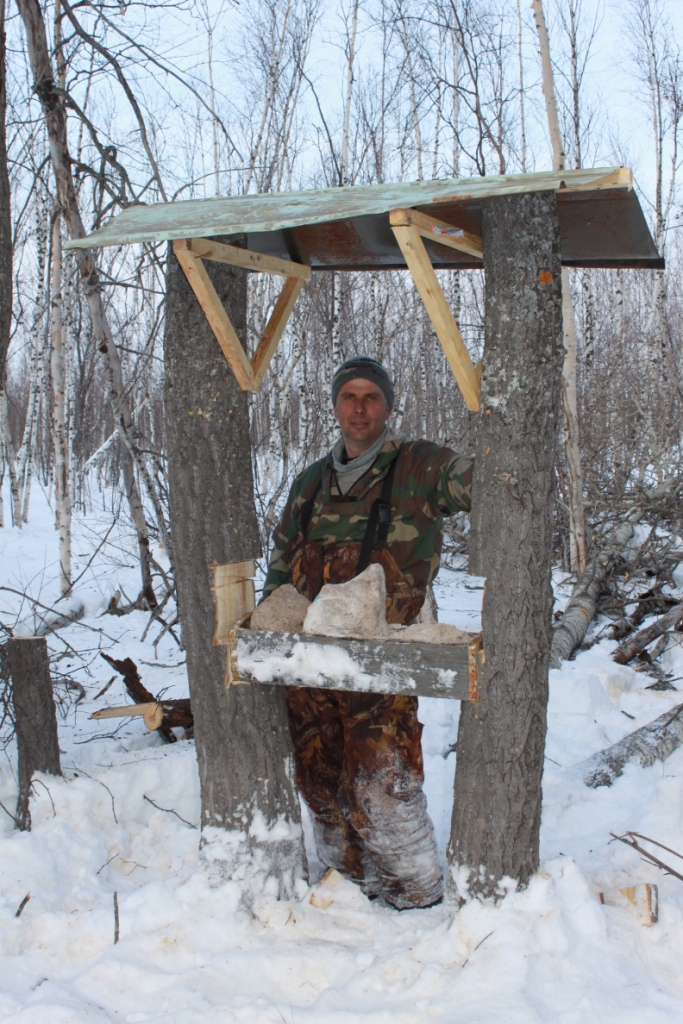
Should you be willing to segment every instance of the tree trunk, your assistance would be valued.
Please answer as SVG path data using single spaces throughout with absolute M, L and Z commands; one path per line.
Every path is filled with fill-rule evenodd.
M 583 503 L 583 485 L 577 400 L 577 347 L 576 326 L 568 272 L 565 267 L 562 272 L 563 309 L 565 353 L 563 371 L 563 400 L 567 429 L 565 449 L 569 479 L 570 545 L 571 570 L 578 575 L 584 571 L 586 564 L 586 539 Z M 564 170 L 566 162 L 558 115 L 548 35 L 542 0 L 533 0 L 532 6 L 537 29 L 541 57 L 543 90 L 555 170 Z
M 165 342 L 165 406 L 169 468 L 171 520 L 181 620 L 185 644 L 201 784 L 203 848 L 206 861 L 219 869 L 219 875 L 243 881 L 246 902 L 257 896 L 267 878 L 276 879 L 279 896 L 293 896 L 296 880 L 306 875 L 301 827 L 284 693 L 277 687 L 255 684 L 226 686 L 226 649 L 213 645 L 215 619 L 212 566 L 259 557 L 260 547 L 253 490 L 247 395 L 239 387 L 176 259 L 169 248 Z M 206 268 L 239 335 L 246 336 L 246 272 L 225 265 L 207 262 Z
M 537 867 L 546 720 L 548 667 L 551 641 L 552 592 L 551 587 L 553 478 L 562 364 L 562 322 L 559 229 L 555 194 L 544 192 L 492 199 L 484 208 L 483 228 L 486 283 L 484 369 L 482 383 L 482 411 L 478 430 L 470 549 L 471 571 L 487 578 L 482 620 L 485 661 L 480 672 L 482 700 L 462 705 L 457 748 L 455 795 L 449 853 L 454 880 L 457 868 L 466 867 L 471 893 L 498 896 L 498 880 L 507 875 L 525 884 Z
M 65 351 L 63 341 L 62 292 L 62 260 L 61 219 L 58 212 L 54 217 L 52 234 L 51 317 L 51 368 L 53 399 L 52 412 L 55 460 L 55 488 L 56 526 L 59 532 L 60 590 L 62 596 L 68 594 L 71 588 L 72 563 L 71 552 L 71 531 L 72 515 L 67 444 Z
M 47 641 L 43 638 L 32 637 L 17 639 L 13 638 L 8 641 L 8 662 L 12 685 L 13 703 L 18 754 L 19 790 L 16 815 L 17 825 L 21 830 L 30 830 L 31 824 L 29 805 L 32 776 L 38 771 L 58 776 L 61 772 L 56 712 L 48 658 Z
M 121 440 L 121 464 L 125 490 L 131 516 L 136 528 L 142 576 L 142 593 L 151 607 L 157 604 L 152 582 L 149 538 L 144 510 L 135 476 L 134 455 L 134 425 L 128 397 L 124 386 L 121 362 L 105 312 L 97 267 L 91 250 L 78 250 L 75 256 L 78 266 L 80 283 L 87 301 L 94 335 L 100 352 L 105 358 L 105 369 L 111 405 L 119 428 Z M 45 22 L 38 0 L 16 0 L 24 26 L 35 91 L 40 101 L 48 134 L 50 157 L 56 184 L 58 202 L 71 238 L 83 238 L 86 234 L 72 177 L 65 108 L 55 82 L 49 52 Z M 145 471 L 144 464 L 138 459 L 138 469 L 142 475 Z
M 5 0 L 0 0 L 0 392 L 4 391 L 6 370 L 6 358 L 10 340 L 12 305 L 12 249 L 11 195 L 6 142 L 6 88 L 7 68 L 6 63 Z

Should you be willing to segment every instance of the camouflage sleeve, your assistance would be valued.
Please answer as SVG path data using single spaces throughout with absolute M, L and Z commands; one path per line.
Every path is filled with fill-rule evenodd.
M 293 513 L 297 495 L 298 480 L 293 484 L 281 517 L 273 532 L 272 544 L 267 573 L 263 589 L 261 600 L 288 581 L 289 577 L 289 552 L 298 532 L 298 523 Z
M 438 468 L 434 485 L 436 494 L 436 505 L 442 515 L 451 515 L 459 511 L 469 512 L 471 508 L 471 493 L 474 462 L 473 458 L 452 453 L 452 457 Z
M 315 486 L 320 478 L 323 462 L 314 464 L 294 481 L 280 519 L 273 532 L 271 552 L 261 600 L 278 588 L 289 581 L 289 555 L 299 532 L 299 517 L 301 509 L 311 491 L 311 482 Z

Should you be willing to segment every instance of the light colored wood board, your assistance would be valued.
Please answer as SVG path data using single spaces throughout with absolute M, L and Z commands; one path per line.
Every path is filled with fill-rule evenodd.
M 255 607 L 255 590 L 254 586 L 255 564 L 254 559 L 214 566 L 214 588 L 216 615 L 216 626 L 214 636 L 214 645 L 229 645 L 231 640 L 231 632 L 236 622 L 252 612 Z
M 174 251 L 195 295 L 198 300 L 241 389 L 248 391 L 256 390 L 251 365 L 226 312 L 200 258 L 189 251 L 184 241 L 179 244 L 174 241 Z
M 441 288 L 417 228 L 413 226 L 396 226 L 392 228 L 396 237 L 414 281 L 465 401 L 470 411 L 478 411 L 480 404 L 480 382 L 455 320 Z
M 422 236 L 432 241 L 483 259 L 483 241 L 480 236 L 473 234 L 430 215 L 411 209 L 393 210 L 390 215 L 390 225 L 395 226 L 415 226 Z
M 568 190 L 573 191 L 589 191 L 613 188 L 623 188 L 632 189 L 633 185 L 633 174 L 631 168 L 625 167 L 621 167 L 612 170 L 611 172 L 602 176 L 589 183 L 570 185 Z M 561 192 L 568 189 L 560 187 L 556 191 Z M 561 175 L 563 172 L 555 172 Z
M 354 692 L 395 693 L 466 700 L 478 699 L 477 674 L 481 650 L 480 638 L 474 635 L 469 644 L 434 644 L 386 640 L 355 640 L 246 629 L 238 626 L 234 630 L 232 676 L 244 682 L 328 688 Z
M 259 344 L 251 362 L 255 387 L 260 387 L 297 299 L 305 282 L 304 279 L 290 277 L 286 281 L 269 320 L 265 328 Z
M 160 706 L 157 702 L 148 702 L 105 708 L 97 711 L 90 715 L 90 719 L 100 720 L 116 718 L 144 716 L 148 713 Z
M 287 278 L 299 278 L 304 281 L 310 280 L 311 274 L 310 267 L 290 261 L 204 238 L 192 238 L 186 240 L 188 250 L 202 258 L 237 266 L 253 271 L 264 272 Z
M 643 926 L 652 926 L 658 922 L 658 885 L 649 883 L 639 883 L 627 887 L 611 889 L 599 894 L 600 902 L 604 905 L 624 908 L 633 912 Z

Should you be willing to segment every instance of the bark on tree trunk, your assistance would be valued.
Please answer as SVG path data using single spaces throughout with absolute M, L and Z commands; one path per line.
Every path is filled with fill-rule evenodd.
M 276 687 L 255 684 L 226 686 L 226 648 L 213 646 L 215 619 L 212 566 L 259 557 L 260 547 L 253 491 L 247 395 L 240 390 L 176 259 L 169 247 L 165 341 L 165 405 L 169 468 L 171 520 L 181 620 L 185 644 L 201 784 L 203 849 L 206 860 L 217 868 L 219 876 L 241 880 L 247 903 L 257 896 L 268 877 L 280 897 L 294 896 L 297 880 L 307 875 L 284 694 Z M 246 272 L 208 261 L 206 268 L 238 334 L 246 336 Z
M 8 640 L 8 662 L 12 685 L 13 704 L 18 753 L 19 791 L 16 814 L 17 826 L 23 830 L 30 830 L 31 824 L 29 805 L 32 776 L 38 771 L 54 775 L 61 775 L 57 722 L 46 639 L 32 637 Z
M 553 476 L 563 353 L 559 230 L 555 195 L 546 192 L 493 199 L 483 208 L 484 266 L 486 273 L 485 337 L 481 416 L 478 431 L 470 551 L 471 570 L 487 578 L 482 619 L 485 662 L 480 671 L 482 700 L 462 705 L 457 746 L 455 797 L 450 841 L 451 893 L 467 875 L 470 893 L 498 896 L 498 881 L 507 874 L 525 884 L 537 867 L 546 720 L 548 667 L 551 639 L 552 592 L 551 588 Z
M 137 530 L 142 577 L 142 593 L 151 608 L 157 604 L 152 581 L 149 538 L 143 506 L 135 476 L 134 455 L 135 450 L 134 439 L 135 430 L 129 400 L 124 386 L 121 362 L 106 315 L 101 293 L 101 283 L 92 250 L 78 250 L 76 256 L 81 286 L 87 301 L 94 335 L 100 352 L 104 357 L 109 396 L 121 437 L 121 464 L 125 490 L 131 516 Z M 24 25 L 35 91 L 40 101 L 47 129 L 51 162 L 56 184 L 58 202 L 71 238 L 83 238 L 86 234 L 72 177 L 65 106 L 56 86 L 49 52 L 45 22 L 39 0 L 17 0 L 17 6 Z M 143 460 L 138 458 L 138 470 L 143 477 L 146 473 Z
M 5 389 L 5 367 L 10 338 L 12 306 L 12 226 L 10 199 L 11 195 L 6 146 L 6 67 L 5 0 L 0 0 L 0 393 Z

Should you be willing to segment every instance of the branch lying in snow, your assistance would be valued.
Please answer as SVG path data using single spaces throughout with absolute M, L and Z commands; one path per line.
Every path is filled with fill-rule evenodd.
M 676 628 L 683 619 L 683 602 L 677 605 L 664 615 L 655 620 L 652 624 L 639 632 L 619 646 L 613 654 L 613 660 L 619 664 L 626 664 L 634 657 L 647 647 L 651 642 L 671 630 Z
M 641 727 L 606 749 L 598 752 L 578 766 L 575 770 L 589 787 L 610 786 L 622 773 L 627 763 L 639 763 L 644 767 L 650 766 L 657 760 L 664 760 L 683 744 L 683 704 L 680 704 L 645 726 Z
M 640 846 L 634 837 L 637 837 L 654 844 L 672 853 L 676 856 L 681 857 L 681 855 L 660 843 L 645 836 L 630 831 L 621 836 L 609 832 L 613 839 L 622 842 L 638 852 L 643 856 L 661 869 L 683 881 L 683 875 Z
M 145 794 L 142 797 L 154 807 L 159 810 L 166 813 L 170 813 L 174 815 L 185 824 L 194 829 L 198 829 L 198 826 L 188 821 L 181 816 L 173 809 L 164 808 L 158 805 Z

